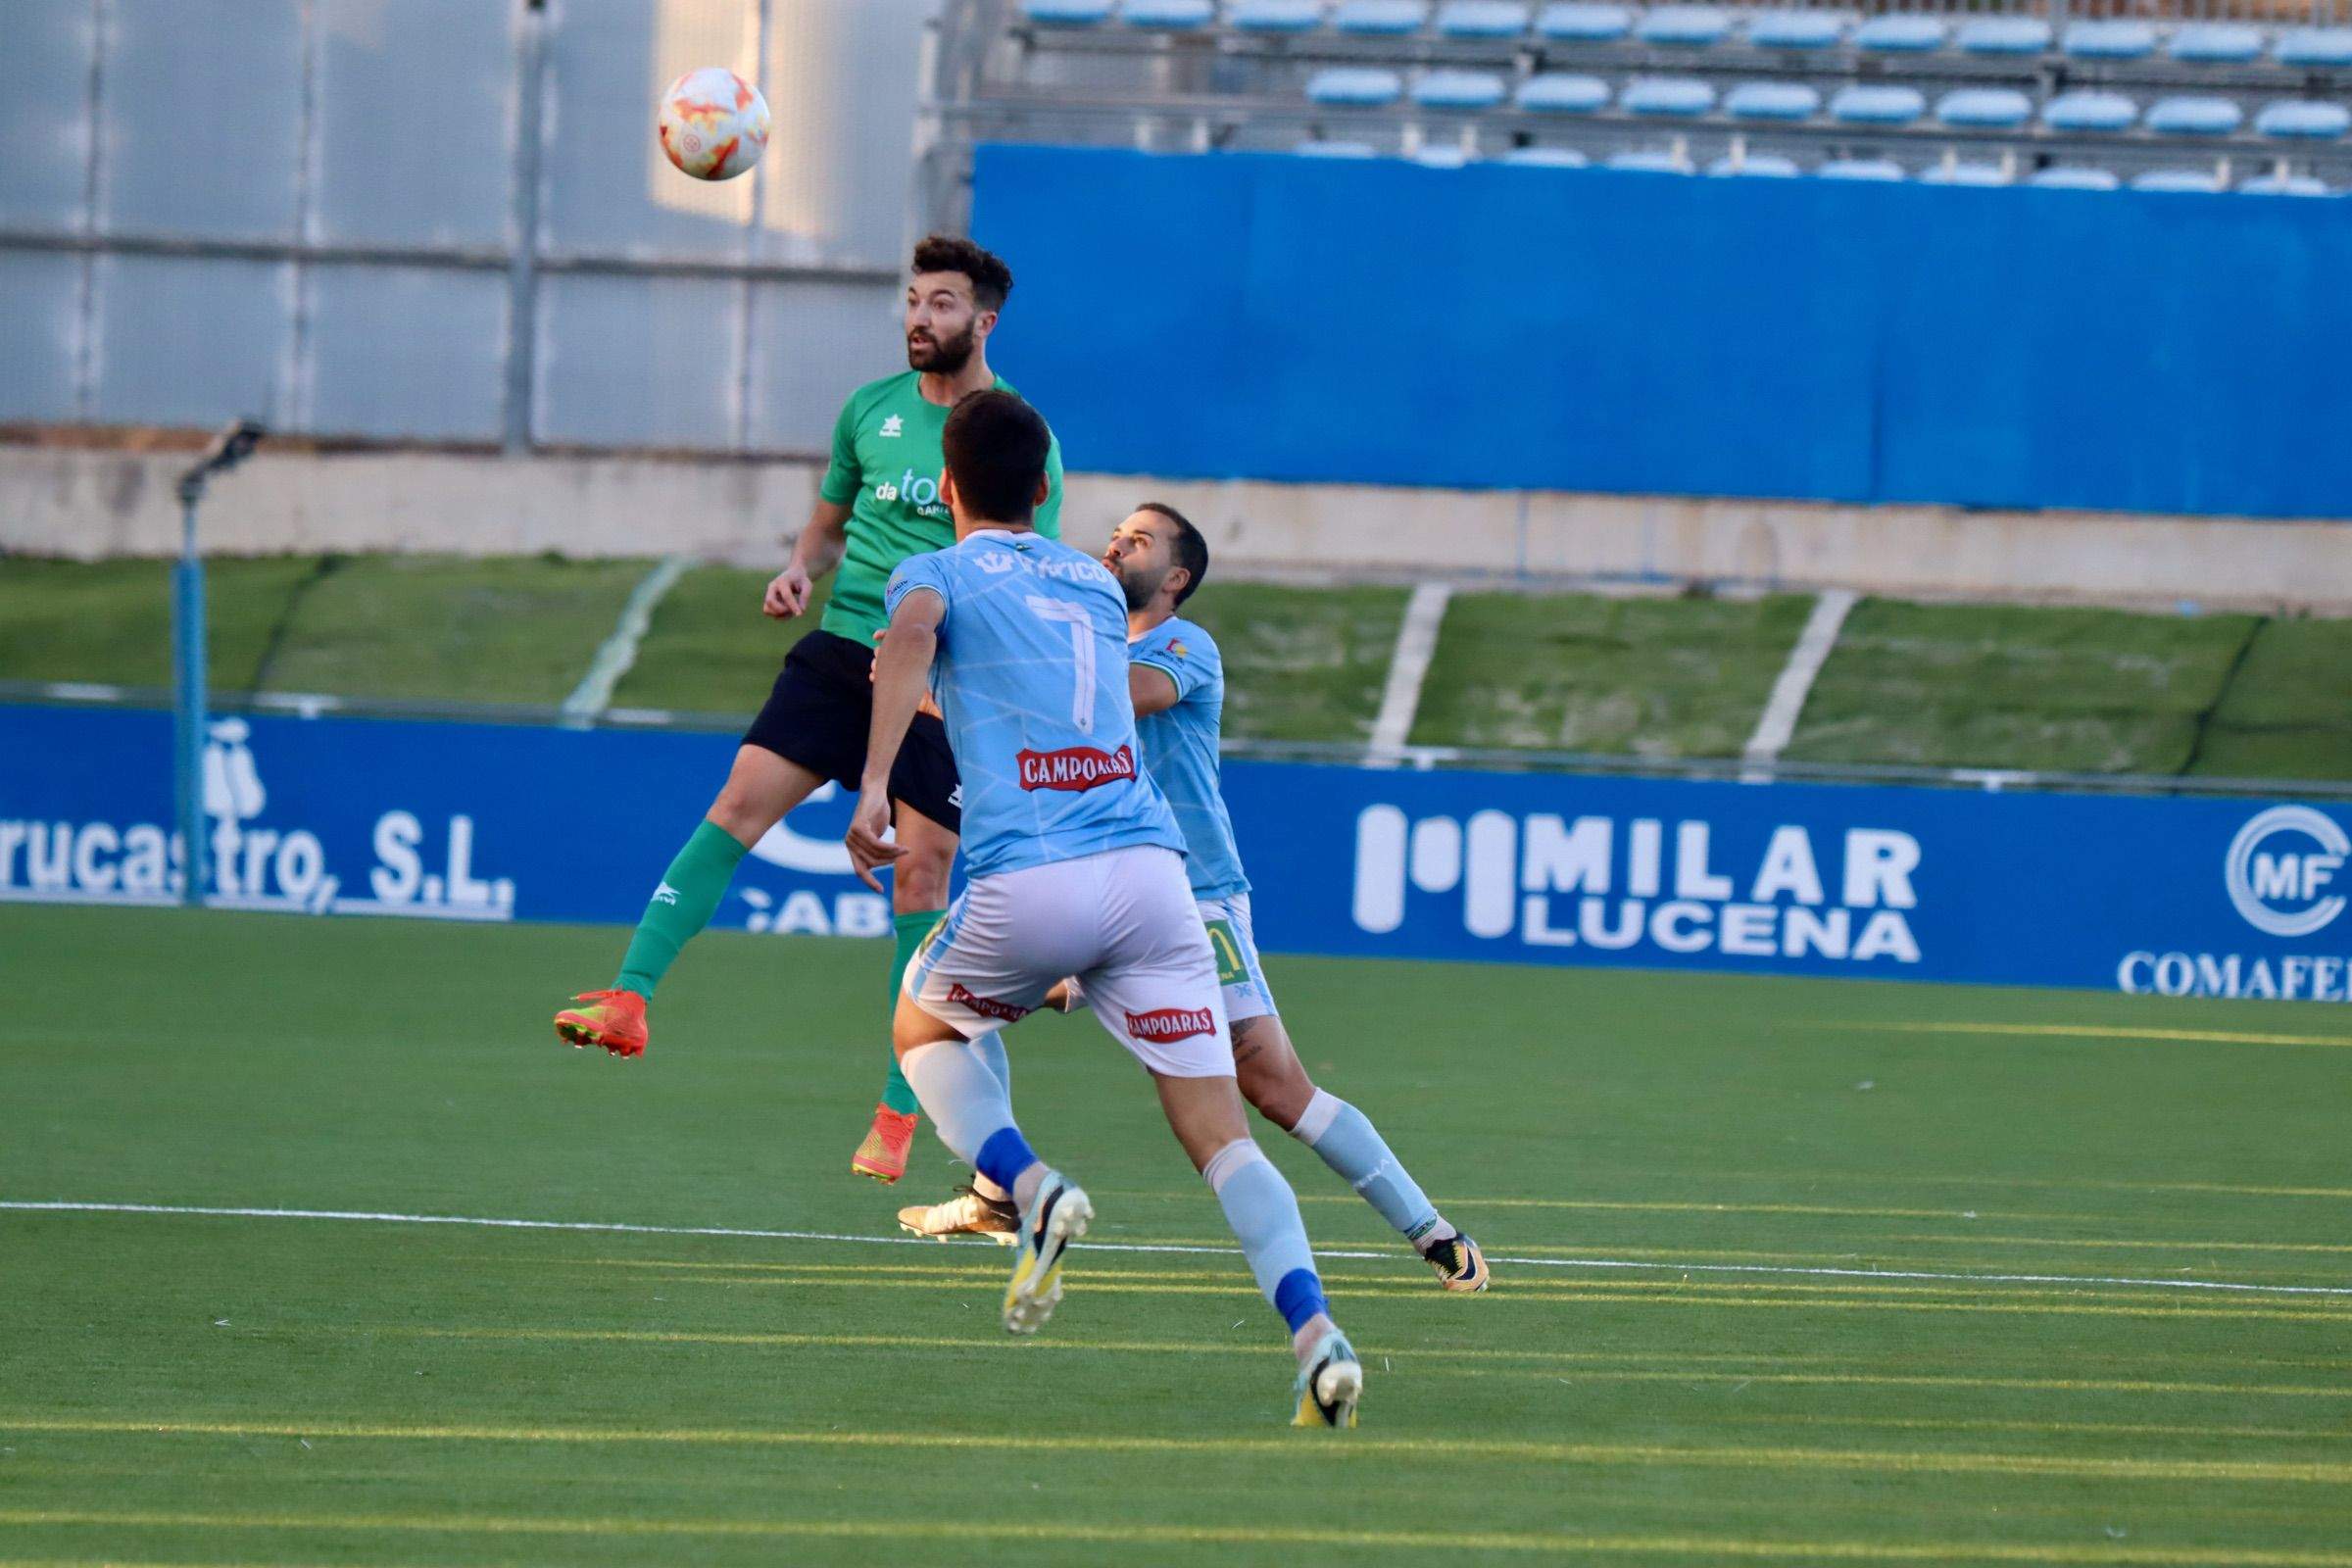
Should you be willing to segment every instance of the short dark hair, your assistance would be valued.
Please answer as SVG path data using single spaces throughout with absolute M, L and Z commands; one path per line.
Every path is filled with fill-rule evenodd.
M 1188 584 L 1172 603 L 1179 608 L 1204 581 L 1209 565 L 1209 551 L 1204 538 L 1190 520 L 1169 504 L 1148 500 L 1137 507 L 1137 511 L 1152 513 L 1173 524 L 1176 536 L 1172 551 L 1177 565 L 1189 572 Z
M 948 271 L 963 273 L 970 282 L 977 308 L 990 311 L 1001 310 L 1013 284 L 1012 274 L 1002 259 L 966 238 L 934 234 L 921 239 L 914 248 L 909 270 L 915 274 Z
M 990 521 L 1027 523 L 1034 514 L 1038 486 L 1045 477 L 1053 439 L 1046 421 L 1029 404 L 1011 392 L 993 389 L 972 393 L 957 403 L 947 418 L 941 439 L 947 468 L 967 514 Z

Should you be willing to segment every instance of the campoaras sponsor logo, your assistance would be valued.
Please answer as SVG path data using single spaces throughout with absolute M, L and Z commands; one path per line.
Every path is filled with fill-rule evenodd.
M 1017 753 L 1020 786 L 1029 792 L 1043 789 L 1081 793 L 1110 783 L 1135 778 L 1136 767 L 1132 748 L 1123 744 L 1114 754 L 1082 745 L 1049 752 L 1022 750 Z
M 1170 1043 L 1197 1036 L 1213 1034 L 1215 1029 L 1213 1013 L 1209 1008 L 1166 1007 L 1140 1012 L 1126 1011 L 1125 1020 L 1129 1033 L 1137 1039 L 1160 1043 Z
M 1035 1009 L 973 993 L 960 982 L 953 982 L 947 999 L 953 1004 L 959 1004 L 978 1014 L 1007 1022 L 1017 1021 Z

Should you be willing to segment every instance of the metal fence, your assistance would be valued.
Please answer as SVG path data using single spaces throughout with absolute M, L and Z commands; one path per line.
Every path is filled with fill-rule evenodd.
M 820 451 L 844 387 L 893 366 L 892 308 L 910 231 L 910 140 L 934 0 L 6 0 L 0 57 L 0 422 L 211 426 L 241 414 L 315 435 L 527 446 L 612 446 L 760 453 Z M 774 139 L 755 173 L 704 186 L 666 168 L 650 130 L 660 89 L 685 69 L 715 63 L 760 82 L 774 111 Z

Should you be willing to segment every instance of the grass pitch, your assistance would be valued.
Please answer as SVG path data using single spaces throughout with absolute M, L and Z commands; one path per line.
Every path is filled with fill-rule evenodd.
M 1037 1019 L 1014 1033 L 1016 1095 L 1033 1139 L 1096 1194 L 1099 1243 L 1075 1252 L 1063 1309 L 1036 1342 L 1002 1334 L 997 1249 L 888 1244 L 896 1204 L 942 1193 L 954 1173 L 926 1133 L 909 1181 L 887 1193 L 846 1173 L 879 1076 L 882 945 L 712 934 L 666 983 L 644 1061 L 564 1051 L 545 1020 L 569 990 L 605 979 L 617 931 L 0 907 L 13 1008 L 0 1048 L 0 1193 L 7 1198 L 821 1232 L 822 1240 L 251 1217 L 0 1210 L 12 1323 L 0 1342 L 0 1559 L 17 1562 L 886 1563 L 1825 1562 L 2324 1565 L 2352 1562 L 2352 1294 L 2341 1120 L 2352 1078 L 2343 1009 L 1984 990 L 1276 958 L 1271 973 L 1310 1065 L 1373 1115 L 1436 1197 L 1496 1258 L 1489 1296 L 1453 1298 L 1303 1150 L 1265 1139 L 1300 1191 L 1337 1303 L 1371 1372 L 1359 1432 L 1290 1432 L 1282 1338 L 1132 1067 L 1087 1019 Z

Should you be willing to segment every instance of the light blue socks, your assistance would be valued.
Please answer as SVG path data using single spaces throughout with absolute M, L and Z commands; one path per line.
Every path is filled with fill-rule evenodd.
M 1435 1236 L 1450 1235 L 1433 1204 L 1397 1160 L 1373 1124 L 1354 1106 L 1318 1089 L 1292 1132 L 1376 1209 L 1386 1221 L 1416 1246 Z

